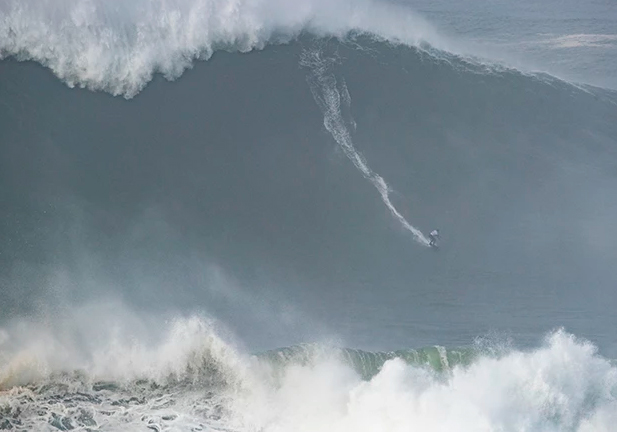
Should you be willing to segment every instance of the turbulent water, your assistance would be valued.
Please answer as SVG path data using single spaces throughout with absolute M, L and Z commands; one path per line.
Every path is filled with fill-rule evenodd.
M 1 398 L 4 429 L 95 430 L 402 430 L 418 428 L 429 430 L 543 430 L 609 431 L 615 421 L 617 368 L 597 354 L 595 347 L 560 331 L 548 336 L 542 347 L 528 352 L 479 345 L 465 350 L 455 350 L 439 347 L 393 352 L 371 352 L 335 349 L 322 344 L 285 348 L 253 356 L 242 355 L 218 337 L 211 324 L 196 317 L 174 321 L 159 344 L 149 348 L 140 343 L 120 338 L 98 346 L 90 358 L 76 365 L 77 353 L 70 347 L 48 338 L 31 340 L 11 358 L 4 361 Z M 29 329 L 31 338 L 37 329 Z
M 569 2 L 554 7 L 496 1 L 480 9 L 469 2 L 301 1 L 264 0 L 100 1 L 72 0 L 28 2 L 5 0 L 0 9 L 0 430 L 181 431 L 392 431 L 591 432 L 614 431 L 617 420 L 617 298 L 614 263 L 617 258 L 617 102 L 615 66 L 617 11 L 599 1 L 584 10 Z M 438 248 L 430 248 L 427 233 L 438 227 L 442 234 Z

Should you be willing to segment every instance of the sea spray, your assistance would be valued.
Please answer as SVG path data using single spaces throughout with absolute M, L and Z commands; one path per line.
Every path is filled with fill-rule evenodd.
M 540 432 L 573 431 L 578 432 L 609 431 L 617 417 L 617 369 L 607 360 L 598 355 L 594 346 L 560 330 L 547 336 L 545 343 L 539 348 L 527 351 L 514 350 L 497 356 L 480 354 L 468 365 L 456 365 L 446 374 L 421 366 L 409 364 L 400 358 L 388 359 L 378 373 L 368 380 L 363 380 L 343 359 L 323 355 L 315 362 L 289 363 L 277 385 L 266 385 L 259 398 L 235 398 L 238 429 L 244 430 L 285 431 L 394 431 L 414 430 L 433 431 L 455 430 L 464 432 L 489 431 L 516 432 Z

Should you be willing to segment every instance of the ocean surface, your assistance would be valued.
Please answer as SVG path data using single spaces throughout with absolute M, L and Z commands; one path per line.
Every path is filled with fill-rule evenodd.
M 572 1 L 198 0 L 0 0 L 0 431 L 182 431 L 261 432 L 312 431 L 601 432 L 617 432 L 617 3 L 608 0 Z M 428 232 L 440 229 L 438 247 L 429 247 Z

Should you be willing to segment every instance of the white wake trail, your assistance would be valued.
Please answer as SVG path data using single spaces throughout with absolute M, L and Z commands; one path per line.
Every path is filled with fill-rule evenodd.
M 419 229 L 410 224 L 396 208 L 390 200 L 390 188 L 384 179 L 370 168 L 365 160 L 354 147 L 350 132 L 344 119 L 341 107 L 341 99 L 348 109 L 350 108 L 351 98 L 347 87 L 344 81 L 339 85 L 334 75 L 330 70 L 330 66 L 335 60 L 324 58 L 319 50 L 304 51 L 300 63 L 311 71 L 308 79 L 312 93 L 324 116 L 324 125 L 333 137 L 348 158 L 367 180 L 369 180 L 378 191 L 383 202 L 397 221 L 407 230 L 412 233 L 414 239 L 425 246 L 429 246 L 429 241 Z M 355 130 L 355 123 L 350 115 L 350 124 Z

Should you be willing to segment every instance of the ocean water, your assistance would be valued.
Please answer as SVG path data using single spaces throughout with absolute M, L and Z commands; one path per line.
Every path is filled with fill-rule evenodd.
M 86 0 L 30 1 L 5 0 L 0 9 L 0 429 L 48 431 L 371 431 L 614 432 L 617 421 L 617 271 L 617 228 L 617 8 L 611 1 L 569 2 L 374 1 Z M 428 247 L 428 233 L 437 227 L 442 234 L 437 248 Z

